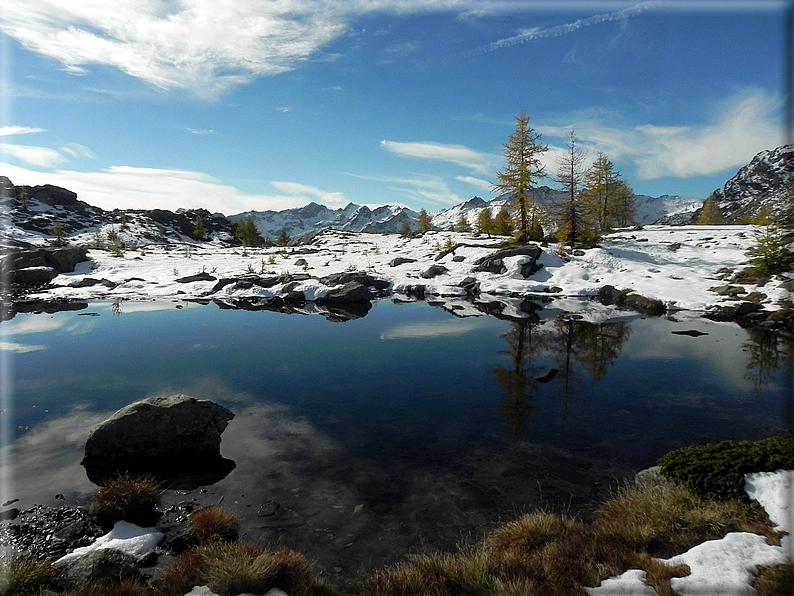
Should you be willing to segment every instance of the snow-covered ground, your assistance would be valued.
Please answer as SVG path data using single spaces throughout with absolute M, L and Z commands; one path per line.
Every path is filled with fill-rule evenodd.
M 193 243 L 145 246 L 116 257 L 108 250 L 89 250 L 91 261 L 80 264 L 75 272 L 60 275 L 52 281 L 56 287 L 30 296 L 44 298 L 144 300 L 195 297 L 234 301 L 241 298 L 266 299 L 292 291 L 303 292 L 308 302 L 324 296 L 331 288 L 318 280 L 327 274 L 358 270 L 390 283 L 392 292 L 398 295 L 422 284 L 426 297 L 465 298 L 467 292 L 459 285 L 466 277 L 474 277 L 480 284 L 481 300 L 535 296 L 553 296 L 558 299 L 594 296 L 604 284 L 634 291 L 638 294 L 663 301 L 670 310 L 702 311 L 712 306 L 731 302 L 710 289 L 728 284 L 720 270 L 739 270 L 750 263 L 746 252 L 755 242 L 753 226 L 725 226 L 650 227 L 615 232 L 603 238 L 600 248 L 559 254 L 557 244 L 542 245 L 541 270 L 526 279 L 521 275 L 521 267 L 530 257 L 523 256 L 505 258 L 506 273 L 471 272 L 474 261 L 493 252 L 504 238 L 489 238 L 468 233 L 430 232 L 419 238 L 404 238 L 395 234 L 323 232 L 307 245 L 284 248 L 235 249 L 216 244 Z M 202 272 L 218 279 L 251 274 L 270 277 L 285 274 L 306 274 L 311 277 L 285 288 L 283 283 L 264 288 L 256 285 L 246 288 L 231 284 L 213 293 L 216 280 L 181 282 L 177 280 Z M 789 295 L 776 278 L 761 287 L 743 285 L 745 295 L 756 291 L 766 295 L 762 304 L 774 311 L 777 301 Z M 432 264 L 443 266 L 448 271 L 430 278 L 421 277 Z M 112 282 L 81 287 L 85 277 Z M 445 248 L 457 244 L 461 245 L 436 261 Z M 399 257 L 414 260 L 393 266 L 392 261 Z

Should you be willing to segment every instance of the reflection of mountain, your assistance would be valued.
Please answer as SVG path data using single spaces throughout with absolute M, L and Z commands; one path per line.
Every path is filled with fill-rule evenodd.
M 533 403 L 541 383 L 547 382 L 559 392 L 566 412 L 576 388 L 585 385 L 577 378 L 583 371 L 595 382 L 606 375 L 610 366 L 615 362 L 630 334 L 630 329 L 625 322 L 592 323 L 570 317 L 559 317 L 549 324 L 541 323 L 536 320 L 529 322 L 513 322 L 509 331 L 502 336 L 507 343 L 508 349 L 500 352 L 509 356 L 511 364 L 507 367 L 493 368 L 494 380 L 501 388 L 504 396 L 500 409 L 514 439 L 520 439 L 529 417 L 541 408 Z M 545 369 L 533 363 L 542 360 L 554 359 L 557 367 L 552 374 L 540 375 Z

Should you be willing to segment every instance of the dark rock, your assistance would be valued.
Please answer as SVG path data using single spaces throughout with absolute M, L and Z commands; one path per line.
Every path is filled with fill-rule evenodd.
M 118 583 L 125 580 L 138 581 L 143 581 L 143 577 L 138 568 L 137 560 L 132 556 L 115 549 L 106 548 L 92 551 L 80 557 L 62 564 L 62 577 L 70 587 L 74 587 L 91 584 L 99 584 L 106 585 Z
M 709 290 L 715 292 L 718 296 L 734 297 L 747 292 L 743 287 L 727 284 L 729 285 L 717 286 L 708 288 Z
M 179 283 L 189 283 L 203 281 L 215 281 L 218 279 L 207 272 L 202 272 L 197 274 L 176 279 L 175 281 Z
M 65 311 L 74 311 L 88 308 L 88 302 L 73 301 L 63 298 L 59 298 L 48 300 L 37 298 L 25 298 L 14 300 L 11 306 L 12 313 L 25 313 L 42 312 L 50 314 Z
M 390 285 L 389 281 L 377 279 L 363 272 L 354 271 L 352 272 L 342 272 L 329 275 L 318 280 L 325 285 L 330 286 L 344 285 L 350 282 L 356 282 L 367 287 L 372 287 L 379 291 L 387 289 Z
M 0 521 L 8 521 L 16 519 L 19 516 L 20 510 L 15 507 L 1 511 L 0 512 Z
M 7 275 L 12 271 L 32 267 L 38 267 L 45 266 L 50 267 L 59 273 L 73 272 L 77 263 L 88 260 L 87 249 L 80 247 L 42 247 L 33 249 L 16 251 L 5 256 L 0 263 L 0 270 Z
M 86 468 L 163 467 L 219 458 L 221 435 L 234 414 L 226 408 L 208 400 L 200 400 L 183 395 L 174 395 L 167 397 L 152 397 L 131 404 L 118 411 L 91 431 L 86 444 L 83 464 Z
M 473 277 L 466 277 L 457 285 L 464 289 L 469 297 L 475 297 L 479 295 L 480 289 L 480 285 L 477 279 Z
M 516 246 L 498 250 L 491 254 L 479 259 L 474 263 L 473 272 L 489 272 L 499 274 L 507 272 L 503 260 L 504 258 L 518 256 L 527 256 L 531 257 L 531 261 L 522 266 L 522 276 L 525 267 L 530 266 L 525 270 L 529 273 L 523 277 L 528 277 L 533 273 L 540 269 L 540 265 L 536 261 L 543 252 L 540 247 L 533 245 L 529 246 Z M 534 266 L 529 264 L 534 262 Z
M 280 507 L 280 503 L 270 499 L 260 506 L 257 514 L 261 517 L 266 517 L 275 515 Z
M 306 298 L 304 292 L 292 290 L 285 295 L 282 299 L 287 303 L 300 303 L 305 302 Z
M 44 285 L 49 283 L 60 274 L 54 268 L 47 266 L 39 266 L 37 267 L 29 267 L 17 270 L 13 272 L 12 277 L 13 283 L 25 286 L 31 286 Z
M 552 368 L 542 375 L 536 378 L 536 382 L 537 381 L 541 383 L 546 383 L 550 381 L 558 374 L 559 370 L 554 368 Z
M 295 261 L 295 266 L 308 266 L 308 262 L 304 258 L 300 258 Z
M 578 257 L 585 256 L 586 253 L 583 250 L 579 249 L 574 249 L 571 254 Z
M 602 304 L 615 306 L 654 316 L 658 316 L 664 314 L 667 309 L 662 301 L 645 297 L 635 293 L 630 289 L 619 290 L 610 285 L 606 285 L 599 289 L 598 297 Z
M 668 250 L 674 252 L 681 248 L 682 244 L 679 242 L 675 242 L 668 245 Z
M 661 300 L 648 298 L 632 292 L 626 295 L 623 302 L 624 307 L 637 312 L 654 316 L 661 316 L 667 311 L 666 307 Z
M 89 277 L 85 277 L 85 278 L 71 282 L 67 285 L 70 287 L 77 288 L 91 287 L 97 285 L 102 285 L 111 289 L 117 287 L 119 284 L 106 279 L 105 278 L 99 279 Z
M 735 317 L 744 317 L 761 310 L 761 305 L 751 302 L 742 302 L 735 307 Z
M 465 261 L 465 257 L 461 255 L 455 255 L 457 256 L 453 256 L 452 261 L 455 262 L 461 262 Z
M 427 279 L 431 279 L 439 275 L 446 274 L 449 270 L 442 265 L 433 264 L 429 268 L 424 271 L 420 273 L 421 277 Z
M 425 295 L 425 290 L 426 288 L 424 284 L 412 284 L 405 287 L 405 294 L 410 297 L 418 299 L 424 299 Z
M 682 331 L 673 331 L 670 333 L 677 335 L 687 336 L 694 337 L 698 337 L 708 335 L 708 333 L 702 332 L 698 330 L 684 330 Z
M 376 297 L 367 286 L 357 281 L 349 281 L 340 288 L 333 288 L 327 292 L 325 296 L 317 300 L 318 303 L 343 303 L 371 301 Z
M 389 262 L 389 267 L 395 267 L 404 264 L 416 262 L 416 259 L 409 258 L 403 257 L 396 257 Z

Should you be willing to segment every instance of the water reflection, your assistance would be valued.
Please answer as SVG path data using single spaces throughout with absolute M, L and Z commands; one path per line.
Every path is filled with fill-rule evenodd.
M 788 363 L 794 351 L 794 338 L 764 328 L 748 328 L 747 333 L 747 341 L 742 345 L 742 349 L 749 354 L 744 378 L 752 383 L 755 395 L 759 398 L 763 395 L 765 388 L 775 381 L 779 369 Z
M 514 440 L 521 440 L 528 421 L 540 408 L 534 401 L 541 384 L 551 383 L 561 398 L 563 409 L 563 419 L 567 416 L 569 405 L 575 396 L 576 391 L 589 385 L 580 377 L 587 375 L 592 381 L 597 381 L 607 374 L 611 365 L 617 360 L 623 347 L 630 335 L 630 327 L 624 321 L 592 323 L 569 316 L 558 316 L 550 322 L 541 322 L 537 316 L 531 316 L 523 321 L 513 321 L 509 330 L 501 336 L 507 344 L 507 349 L 497 352 L 509 356 L 510 366 L 493 367 L 494 380 L 505 396 L 500 405 L 500 411 Z M 552 361 L 554 367 L 538 363 Z

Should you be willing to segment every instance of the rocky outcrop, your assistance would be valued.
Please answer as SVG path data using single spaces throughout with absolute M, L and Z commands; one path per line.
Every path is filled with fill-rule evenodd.
M 166 473 L 181 468 L 202 467 L 220 463 L 220 445 L 222 433 L 234 415 L 230 410 L 209 400 L 201 400 L 184 395 L 179 394 L 166 397 L 152 397 L 131 404 L 118 411 L 91 431 L 86 444 L 83 464 L 89 472 L 89 478 L 92 471 L 98 476 L 117 470 L 125 469 Z
M 542 267 L 537 261 L 542 253 L 542 249 L 537 246 L 532 245 L 528 246 L 516 246 L 498 250 L 485 257 L 477 260 L 472 268 L 472 272 L 488 272 L 498 274 L 502 274 L 507 272 L 507 268 L 504 264 L 504 259 L 509 257 L 522 256 L 527 256 L 531 259 L 522 265 L 521 273 L 523 277 L 528 277 L 537 271 Z
M 144 578 L 139 569 L 137 558 L 113 548 L 106 548 L 92 551 L 80 557 L 59 565 L 62 569 L 62 577 L 66 584 L 74 588 L 91 584 L 100 584 L 105 585 L 119 583 L 126 580 L 137 582 L 143 582 Z
M 602 304 L 609 306 L 610 305 L 644 314 L 655 316 L 661 316 L 668 310 L 662 301 L 641 296 L 630 289 L 619 290 L 613 286 L 609 285 L 604 285 L 599 291 L 598 297 Z

